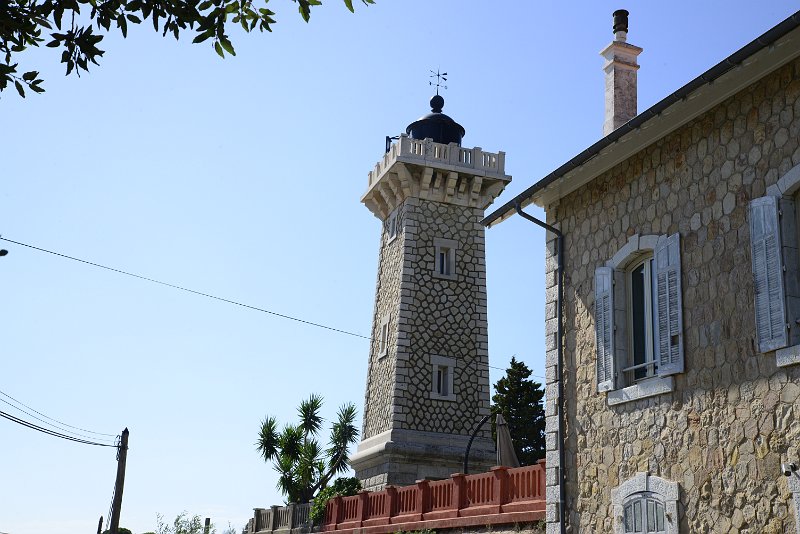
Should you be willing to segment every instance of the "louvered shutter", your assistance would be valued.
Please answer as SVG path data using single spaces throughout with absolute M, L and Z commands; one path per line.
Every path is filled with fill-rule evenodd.
M 680 261 L 680 237 L 677 233 L 672 235 L 660 237 L 654 251 L 653 274 L 654 294 L 656 299 L 655 306 L 655 357 L 658 363 L 658 375 L 663 376 L 683 372 L 684 366 L 682 320 L 681 278 Z
M 614 314 L 613 291 L 613 269 L 609 267 L 598 267 L 595 273 L 595 320 L 597 355 L 597 377 L 598 391 L 606 391 L 614 389 Z
M 763 353 L 787 346 L 788 338 L 786 323 L 785 294 L 778 203 L 778 197 L 766 196 L 751 200 L 750 207 L 751 254 L 754 280 L 754 292 L 757 340 L 759 351 Z

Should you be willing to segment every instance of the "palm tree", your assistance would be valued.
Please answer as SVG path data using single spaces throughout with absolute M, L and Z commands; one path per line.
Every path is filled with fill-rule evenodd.
M 340 407 L 337 416 L 337 420 L 332 424 L 329 446 L 325 450 L 316 439 L 324 420 L 319 414 L 323 401 L 321 396 L 313 394 L 306 400 L 302 401 L 298 409 L 299 425 L 285 425 L 279 433 L 276 419 L 272 416 L 267 417 L 262 421 L 256 448 L 265 461 L 272 461 L 275 469 L 279 474 L 277 487 L 287 498 L 287 502 L 308 503 L 337 474 L 346 470 L 348 466 L 348 447 L 356 442 L 359 433 L 355 427 L 356 407 L 351 403 Z

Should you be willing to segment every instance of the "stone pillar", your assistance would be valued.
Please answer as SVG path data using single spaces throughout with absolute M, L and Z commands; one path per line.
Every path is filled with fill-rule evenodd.
M 637 72 L 639 68 L 637 58 L 643 49 L 626 42 L 627 36 L 627 11 L 621 10 L 615 12 L 615 39 L 605 48 L 600 53 L 606 61 L 603 67 L 605 74 L 605 116 L 603 128 L 603 136 L 607 135 L 621 126 L 637 115 Z
M 549 231 L 546 235 L 545 282 L 545 364 L 546 402 L 545 406 L 546 426 L 545 432 L 546 450 L 546 534 L 556 534 L 560 532 L 560 517 L 563 512 L 560 500 L 560 463 L 559 448 L 561 444 L 559 437 L 559 414 L 560 400 L 558 394 L 558 338 L 557 310 L 558 302 L 557 237 Z M 553 224 L 554 216 L 548 216 L 548 223 Z

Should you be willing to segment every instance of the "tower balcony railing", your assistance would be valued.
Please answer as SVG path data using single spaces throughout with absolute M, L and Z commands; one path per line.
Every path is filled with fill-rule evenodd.
M 358 530 L 359 534 L 381 534 L 402 531 L 415 531 L 509 524 L 518 524 L 542 520 L 545 513 L 545 462 L 541 460 L 535 465 L 517 468 L 495 467 L 490 472 L 471 475 L 455 474 L 448 480 L 433 481 L 423 480 L 412 486 L 398 487 L 388 486 L 380 492 L 363 492 L 351 497 L 336 497 L 328 501 L 323 531 L 341 533 Z
M 461 147 L 456 143 L 444 144 L 434 142 L 430 139 L 420 140 L 410 138 L 405 134 L 401 134 L 396 142 L 392 143 L 382 159 L 376 163 L 375 168 L 368 174 L 368 187 L 372 186 L 397 161 L 451 168 L 455 170 L 461 169 L 477 174 L 505 177 L 505 153 L 501 151 L 496 153 L 484 152 L 480 147 L 468 148 Z

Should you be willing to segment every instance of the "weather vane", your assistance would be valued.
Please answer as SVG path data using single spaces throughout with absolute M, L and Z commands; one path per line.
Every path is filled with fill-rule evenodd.
M 429 81 L 429 85 L 434 86 L 435 84 L 436 90 L 436 94 L 439 95 L 439 88 L 447 89 L 447 86 L 442 83 L 447 81 L 447 72 L 440 73 L 438 68 L 436 71 L 430 70 L 431 73 L 430 78 L 436 78 L 436 83 Z

